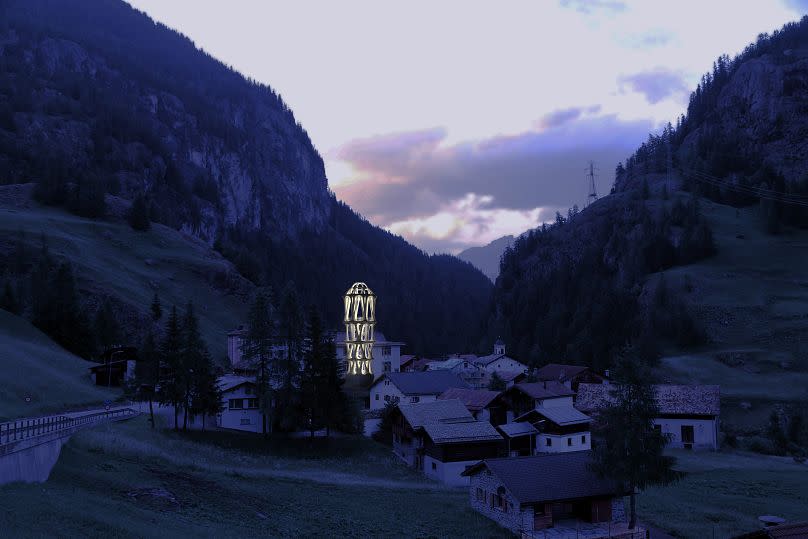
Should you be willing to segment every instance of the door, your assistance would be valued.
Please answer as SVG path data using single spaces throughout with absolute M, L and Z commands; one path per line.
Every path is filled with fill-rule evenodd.
M 691 425 L 681 425 L 681 437 L 683 445 L 685 449 L 692 449 L 694 442 L 694 427 Z

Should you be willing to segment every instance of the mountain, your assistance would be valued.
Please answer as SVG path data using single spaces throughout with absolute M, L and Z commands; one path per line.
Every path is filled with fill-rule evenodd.
M 607 368 L 618 350 L 630 341 L 656 366 L 659 379 L 682 383 L 714 383 L 722 386 L 722 416 L 726 432 L 756 434 L 769 422 L 770 414 L 806 405 L 804 385 L 808 372 L 808 296 L 805 275 L 808 252 L 808 155 L 805 136 L 808 118 L 808 16 L 770 35 L 763 35 L 733 59 L 722 55 L 692 94 L 687 113 L 657 134 L 652 134 L 625 163 L 617 165 L 613 192 L 572 217 L 533 231 L 517 240 L 503 258 L 502 271 L 496 284 L 484 343 L 507 336 L 517 357 L 529 362 L 561 361 Z
M 403 240 L 372 225 L 336 199 L 329 189 L 322 159 L 280 95 L 267 86 L 247 79 L 195 47 L 191 41 L 118 0 L 5 0 L 0 5 L 0 183 L 10 185 L 34 182 L 33 198 L 40 204 L 61 207 L 75 215 L 104 222 L 122 222 L 134 198 L 144 199 L 151 219 L 213 248 L 236 266 L 236 271 L 255 285 L 280 290 L 293 281 L 304 303 L 317 305 L 331 325 L 341 324 L 341 296 L 353 281 L 364 281 L 379 294 L 378 317 L 384 333 L 408 343 L 410 352 L 431 353 L 465 349 L 477 340 L 492 285 L 480 271 L 453 257 L 427 255 Z M 106 295 L 86 285 L 82 291 L 90 316 Z
M 457 257 L 470 263 L 481 271 L 494 282 L 499 274 L 499 267 L 501 258 L 506 249 L 513 243 L 514 238 L 511 234 L 497 239 L 484 246 L 476 247 L 471 247 L 458 254 Z

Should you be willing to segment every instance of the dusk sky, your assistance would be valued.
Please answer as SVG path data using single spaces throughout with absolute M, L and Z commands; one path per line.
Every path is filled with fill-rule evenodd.
M 575 204 L 583 207 L 586 197 L 585 165 L 591 159 L 599 166 L 598 191 L 605 194 L 612 184 L 614 167 L 652 132 L 685 111 L 689 92 L 721 53 L 735 54 L 762 32 L 769 32 L 807 12 L 808 1 L 773 0 L 739 3 L 730 1 L 534 1 L 526 2 L 418 1 L 396 4 L 374 1 L 289 2 L 190 0 L 131 0 L 130 4 L 191 38 L 201 48 L 246 75 L 275 88 L 292 109 L 323 156 L 331 189 L 372 222 L 399 234 L 428 252 L 457 252 L 469 246 L 484 244 L 506 234 L 519 234 Z

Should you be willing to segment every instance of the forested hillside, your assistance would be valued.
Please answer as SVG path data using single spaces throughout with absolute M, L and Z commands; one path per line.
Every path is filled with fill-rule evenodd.
M 316 303 L 331 326 L 341 322 L 341 295 L 356 280 L 364 281 L 379 294 L 379 326 L 387 335 L 408 342 L 410 352 L 437 352 L 465 349 L 478 339 L 492 283 L 469 264 L 451 257 L 427 255 L 399 238 L 375 227 L 336 200 L 328 188 L 321 157 L 280 96 L 269 87 L 247 79 L 195 47 L 189 39 L 157 23 L 120 0 L 6 0 L 0 3 L 0 184 L 36 183 L 32 194 L 39 204 L 58 206 L 76 215 L 101 221 L 120 220 L 127 216 L 134 200 L 138 218 L 131 221 L 143 229 L 151 221 L 177 229 L 212 246 L 234 263 L 241 274 L 255 284 L 280 290 L 293 280 L 305 303 Z M 80 302 L 90 320 L 109 294 L 103 287 L 83 286 Z M 138 327 L 122 319 L 128 337 L 135 338 Z M 128 304 L 124 310 L 136 308 L 143 317 L 142 304 Z M 12 289 L 22 284 L 12 275 Z M 24 304 L 31 298 L 15 298 Z

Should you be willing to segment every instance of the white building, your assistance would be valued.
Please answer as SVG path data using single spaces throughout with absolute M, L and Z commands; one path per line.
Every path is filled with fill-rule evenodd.
M 427 371 L 446 370 L 452 372 L 457 375 L 473 388 L 477 389 L 481 389 L 487 386 L 488 380 L 488 372 L 482 367 L 468 359 L 457 357 L 444 360 L 431 361 L 427 365 Z
M 259 410 L 258 398 L 255 392 L 255 384 L 252 379 L 241 376 L 226 375 L 219 378 L 218 383 L 223 395 L 223 410 L 217 417 L 217 426 L 221 428 L 239 430 L 251 432 L 262 432 L 262 419 Z
M 388 404 L 410 404 L 435 401 L 443 392 L 452 387 L 463 388 L 468 388 L 467 384 L 454 373 L 445 370 L 416 372 L 389 372 L 376 379 L 370 387 L 370 410 L 383 409 Z
M 661 384 L 655 386 L 655 393 L 661 416 L 655 419 L 655 425 L 664 434 L 670 435 L 669 447 L 692 449 L 718 450 L 720 406 L 720 385 L 681 385 Z M 581 383 L 578 387 L 575 406 L 580 410 L 589 413 L 596 413 L 613 401 L 610 385 Z
M 505 345 L 501 340 L 497 340 L 494 346 L 494 353 L 489 355 L 480 357 L 475 360 L 475 363 L 489 373 L 498 372 L 518 372 L 527 373 L 529 367 L 510 357 L 505 354 Z

